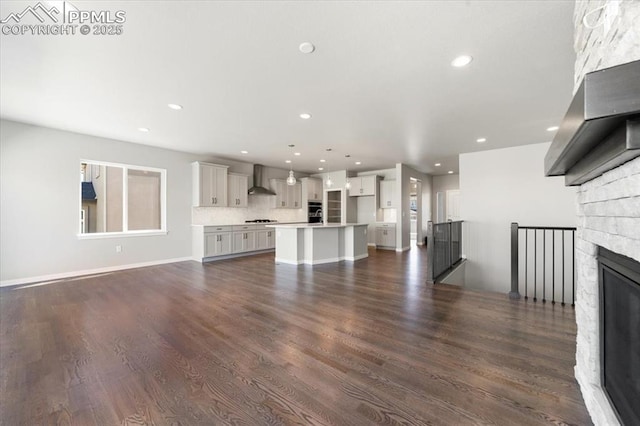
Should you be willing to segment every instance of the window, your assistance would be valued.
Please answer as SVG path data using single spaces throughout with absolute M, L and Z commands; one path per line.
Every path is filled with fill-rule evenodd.
M 81 197 L 79 232 L 81 237 L 90 238 L 129 235 L 145 235 L 166 233 L 166 170 L 147 167 L 82 160 L 80 166 L 80 189 Z

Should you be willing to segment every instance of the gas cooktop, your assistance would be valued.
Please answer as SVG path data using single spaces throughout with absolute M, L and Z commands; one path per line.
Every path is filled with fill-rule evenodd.
M 254 220 L 246 220 L 245 223 L 272 223 L 277 222 L 277 220 L 265 219 L 256 219 Z

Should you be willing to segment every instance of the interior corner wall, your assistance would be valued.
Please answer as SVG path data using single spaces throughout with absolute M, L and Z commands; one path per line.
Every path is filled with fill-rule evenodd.
M 410 198 L 412 182 L 410 178 L 414 178 L 423 182 L 422 189 L 422 204 L 423 208 L 422 223 L 423 235 L 426 235 L 426 223 L 429 219 L 430 204 L 429 202 L 431 195 L 431 177 L 399 162 L 396 166 L 396 199 L 398 215 L 398 221 L 396 227 L 396 250 L 403 250 L 409 248 L 411 243 L 410 236 L 410 230 L 411 226 L 410 217 Z
M 4 283 L 38 277 L 46 277 L 81 271 L 191 257 L 191 162 L 198 159 L 193 155 L 141 145 L 2 120 L 0 127 L 0 281 Z M 167 235 L 78 240 L 79 220 L 79 185 L 80 159 L 84 159 L 162 168 L 167 170 Z M 122 245 L 122 253 L 116 253 L 115 245 Z
M 464 154 L 460 154 L 460 208 L 462 218 L 465 222 L 463 229 L 463 251 L 467 257 L 465 285 L 471 288 L 507 293 L 510 288 L 510 222 L 517 222 L 522 226 L 576 226 L 576 189 L 564 186 L 564 177 L 545 177 L 543 170 L 544 157 L 551 143 L 538 144 Z

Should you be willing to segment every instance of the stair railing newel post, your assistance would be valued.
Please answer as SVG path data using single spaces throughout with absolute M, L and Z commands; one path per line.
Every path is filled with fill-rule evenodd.
M 518 234 L 518 223 L 511 223 L 511 290 L 509 293 L 509 299 L 520 299 L 520 294 L 518 288 L 518 258 L 519 256 L 518 251 L 519 247 Z
M 434 239 L 433 222 L 428 220 L 427 225 L 427 279 L 427 283 L 434 284 L 434 261 L 435 263 L 434 254 L 434 245 L 435 241 Z

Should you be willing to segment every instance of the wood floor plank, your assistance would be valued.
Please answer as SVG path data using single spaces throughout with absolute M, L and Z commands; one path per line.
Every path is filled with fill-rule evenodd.
M 506 295 L 474 291 L 455 286 L 426 284 L 426 250 L 418 246 L 405 253 L 371 250 L 369 259 L 318 266 L 275 264 L 271 253 L 204 264 L 184 262 L 66 280 L 42 286 L 0 289 L 0 425 L 71 424 L 94 425 L 280 425 L 297 424 L 340 425 L 398 424 L 411 425 L 515 424 L 522 425 L 564 424 L 591 425 L 574 376 L 576 317 L 572 308 L 509 300 Z

